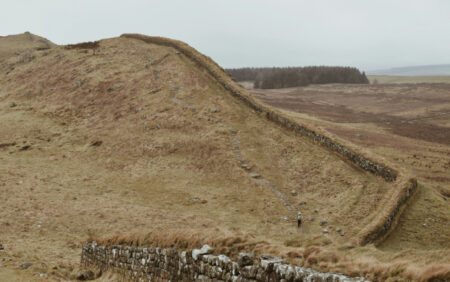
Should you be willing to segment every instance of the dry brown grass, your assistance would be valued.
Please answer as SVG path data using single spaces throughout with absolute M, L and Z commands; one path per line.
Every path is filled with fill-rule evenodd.
M 34 265 L 23 274 L 36 275 L 41 272 L 49 273 L 52 279 L 71 276 L 78 266 L 81 244 L 88 238 L 104 238 L 114 234 L 122 234 L 109 242 L 155 242 L 159 244 L 190 247 L 209 242 L 224 253 L 233 254 L 240 250 L 279 254 L 303 265 L 302 249 L 315 246 L 321 250 L 309 255 L 317 256 L 323 253 L 323 261 L 311 259 L 308 263 L 318 269 L 349 269 L 353 262 L 342 257 L 378 257 L 387 264 L 392 258 L 377 250 L 351 246 L 352 238 L 377 216 L 377 210 L 390 199 L 389 184 L 377 177 L 360 171 L 311 141 L 270 122 L 230 95 L 207 73 L 190 60 L 173 49 L 124 38 L 102 40 L 96 57 L 58 46 L 48 54 L 35 50 L 33 62 L 14 64 L 15 69 L 8 73 L 0 71 L 0 112 L 2 144 L 17 144 L 0 148 L 0 227 L 0 238 L 10 259 L 0 271 L 12 269 L 26 259 Z M 219 110 L 213 117 L 238 130 L 242 153 L 254 170 L 263 175 L 289 198 L 306 216 L 313 215 L 314 221 L 305 223 L 304 233 L 299 234 L 292 218 L 287 222 L 279 218 L 290 214 L 272 192 L 238 166 L 232 148 L 233 135 L 204 118 L 213 109 Z M 335 231 L 323 236 L 318 222 L 325 217 L 331 226 L 344 228 L 346 236 L 342 237 Z M 171 102 L 174 86 L 182 86 L 176 93 L 176 98 L 196 107 L 195 112 Z M 430 264 L 444 262 L 448 255 L 429 260 Z M 159 61 L 158 67 L 146 67 L 153 60 Z M 102 141 L 101 146 L 90 146 L 95 141 Z M 341 250 L 334 249 L 351 244 L 348 248 Z M 329 252 L 338 252 L 328 260 Z M 299 193 L 294 196 L 289 192 L 294 189 Z M 17 107 L 9 107 L 13 101 Z
M 176 248 L 180 250 L 199 248 L 205 244 L 208 244 L 213 247 L 216 254 L 225 254 L 234 257 L 240 252 L 252 252 L 256 250 L 263 250 L 270 245 L 267 241 L 256 239 L 248 234 L 235 235 L 235 233 L 225 232 L 218 229 L 214 229 L 208 228 L 203 230 L 183 228 L 184 229 L 178 229 L 159 231 L 153 231 L 146 234 L 134 233 L 128 233 L 111 236 L 104 238 L 98 238 L 94 237 L 88 238 L 88 242 L 93 240 L 102 245 L 124 245 L 148 247 Z
M 253 93 L 268 103 L 302 113 L 285 112 L 294 118 L 314 125 L 332 133 L 335 139 L 344 139 L 381 156 L 418 178 L 420 191 L 405 212 L 404 220 L 399 220 L 400 228 L 390 238 L 389 248 L 415 247 L 422 248 L 436 248 L 449 246 L 447 242 L 450 238 L 447 226 L 449 209 L 444 195 L 439 192 L 448 189 L 450 150 L 448 144 L 448 124 L 445 120 L 450 106 L 447 101 L 449 97 L 448 85 L 441 84 L 401 85 L 336 85 L 310 86 L 305 88 L 261 91 Z M 424 229 L 423 224 L 429 226 Z
M 353 191 L 345 181 L 355 183 L 359 195 L 365 185 L 371 186 L 373 200 L 384 191 L 383 182 L 352 168 L 309 141 L 268 122 L 231 97 L 189 60 L 173 53 L 172 49 L 125 39 L 113 39 L 100 42 L 99 53 L 95 56 L 56 47 L 48 56 L 37 50 L 33 55 L 37 58 L 26 64 L 17 64 L 11 73 L 2 72 L 0 78 L 3 87 L 0 95 L 3 144 L 17 143 L 1 148 L 0 181 L 2 188 L 0 195 L 3 202 L 1 238 L 5 247 L 16 258 L 6 266 L 13 267 L 22 260 L 45 261 L 50 273 L 55 265 L 75 266 L 78 262 L 81 243 L 89 236 L 101 236 L 122 231 L 139 232 L 170 229 L 174 227 L 201 229 L 220 227 L 231 234 L 242 232 L 258 241 L 273 240 L 283 242 L 297 232 L 293 220 L 286 222 L 279 217 L 291 215 L 272 193 L 238 166 L 232 150 L 232 135 L 214 123 L 198 117 L 214 108 L 220 110 L 215 116 L 237 130 L 242 143 L 241 150 L 252 166 L 287 194 L 294 188 L 303 194 L 292 198 L 293 203 L 310 198 L 306 211 L 321 210 L 316 215 L 341 226 L 350 234 L 359 230 L 358 219 L 371 214 L 362 201 L 352 204 L 355 213 L 350 221 L 340 220 L 348 211 L 332 205 L 322 208 L 322 203 L 314 199 L 318 193 L 333 194 L 342 198 Z M 197 111 L 186 110 L 170 101 L 171 88 L 168 81 L 184 87 L 176 97 L 197 106 Z M 170 54 L 162 63 L 159 78 L 146 65 L 149 61 L 163 57 Z M 310 190 L 308 183 L 295 184 L 301 177 L 295 169 L 307 171 L 310 179 L 316 181 L 315 190 Z M 279 158 L 287 155 L 286 145 L 298 152 L 294 158 Z M 324 180 L 331 176 L 340 184 L 330 188 Z M 348 238 L 332 233 L 330 240 L 344 241 Z M 316 237 L 321 228 L 312 225 L 310 232 Z M 266 159 L 279 160 L 276 166 L 270 166 Z M 102 141 L 101 146 L 90 146 L 94 141 Z M 194 197 L 201 199 L 198 203 L 191 202 Z M 21 151 L 22 146 L 30 146 L 28 150 Z M 162 88 L 157 94 L 152 91 L 156 88 Z M 17 107 L 9 107 L 13 101 Z
M 450 83 L 450 76 L 397 76 L 375 75 L 368 75 L 368 80 L 369 78 L 370 83 L 374 83 L 376 79 L 376 81 L 381 84 L 392 84 L 415 83 Z
M 406 181 L 407 177 L 406 179 L 401 179 L 404 181 L 397 182 L 393 188 L 393 192 L 391 195 L 391 200 L 386 203 L 386 205 L 379 209 L 377 218 L 367 225 L 361 232 L 358 237 L 360 244 L 365 244 L 367 241 L 375 243 L 379 243 L 383 241 L 395 228 L 401 214 L 406 207 L 407 203 L 412 200 L 409 198 L 405 200 L 405 194 L 412 198 L 416 192 L 417 188 L 417 180 L 413 179 Z M 385 228 L 389 228 L 390 230 L 380 236 L 377 230 L 382 230 Z M 386 226 L 386 222 L 394 220 L 391 226 Z M 398 212 L 399 216 L 392 217 L 395 212 Z
M 376 241 L 381 241 L 396 224 L 398 215 L 403 209 L 410 194 L 414 191 L 417 186 L 416 180 L 407 176 L 405 172 L 397 168 L 391 163 L 372 154 L 368 151 L 363 150 L 349 142 L 341 140 L 339 141 L 327 132 L 304 123 L 289 118 L 289 115 L 285 115 L 270 107 L 261 103 L 246 92 L 226 74 L 224 70 L 208 57 L 202 55 L 194 49 L 186 44 L 178 41 L 160 37 L 152 37 L 136 34 L 124 34 L 123 37 L 141 40 L 148 43 L 169 46 L 174 48 L 182 53 L 195 62 L 207 72 L 225 88 L 249 105 L 254 109 L 265 113 L 268 118 L 281 125 L 289 129 L 293 126 L 299 126 L 316 136 L 328 138 L 334 145 L 342 146 L 356 154 L 356 155 L 372 162 L 379 166 L 388 169 L 397 181 L 396 185 L 393 186 L 393 194 L 387 202 L 379 206 L 379 212 L 382 214 L 371 221 L 357 239 L 360 243 L 365 244 Z M 358 166 L 359 165 L 346 155 L 339 153 L 348 161 L 353 164 Z M 391 175 L 388 177 L 383 176 L 387 181 L 392 181 Z
M 264 112 L 267 117 L 282 126 L 290 129 L 289 125 L 297 125 L 317 135 L 330 138 L 335 143 L 344 147 L 357 155 L 383 167 L 390 169 L 395 174 L 401 174 L 400 169 L 369 151 L 361 150 L 361 148 L 343 140 L 334 140 L 332 135 L 318 127 L 312 127 L 308 124 L 291 118 L 275 108 L 261 102 L 245 91 L 245 89 L 237 83 L 214 61 L 210 58 L 200 53 L 190 46 L 185 43 L 180 41 L 162 37 L 154 37 L 137 34 L 124 34 L 120 37 L 140 40 L 148 43 L 172 47 L 179 51 L 185 55 L 213 77 L 219 83 L 227 90 L 243 101 L 252 108 L 257 111 Z M 278 122 L 281 118 L 285 122 Z M 343 153 L 342 157 L 347 158 Z
M 442 195 L 445 197 L 450 198 L 450 189 L 449 189 L 442 187 L 438 187 L 436 190 Z
M 56 46 L 55 44 L 46 39 L 27 32 L 22 34 L 5 36 L 0 36 L 0 62 L 14 56 L 16 52 L 20 53 L 28 49 L 34 48 L 39 50 L 43 50 L 51 48 Z
M 425 281 L 447 281 L 450 277 L 450 264 L 448 263 L 446 264 L 439 264 L 423 267 L 425 268 L 411 268 L 406 271 L 407 277 L 413 279 L 418 278 L 418 280 Z
M 181 230 L 166 230 L 162 232 L 155 231 L 147 234 L 124 234 L 100 238 L 89 238 L 103 245 L 126 245 L 148 247 L 176 248 L 180 250 L 199 248 L 206 243 L 214 247 L 213 254 L 225 254 L 235 259 L 239 252 L 254 252 L 257 256 L 267 252 L 284 258 L 286 262 L 305 267 L 311 267 L 324 272 L 339 272 L 351 276 L 363 276 L 373 281 L 444 281 L 449 278 L 450 264 L 446 263 L 427 262 L 431 259 L 430 254 L 418 253 L 411 251 L 399 255 L 391 254 L 384 258 L 382 253 L 371 248 L 361 249 L 355 246 L 347 245 L 342 247 L 313 245 L 304 247 L 296 247 L 284 246 L 262 240 L 258 240 L 250 236 L 242 234 L 238 236 L 224 233 L 218 230 L 204 230 L 204 231 L 180 229 Z M 439 253 L 433 254 L 444 258 L 448 257 L 443 250 Z M 406 257 L 414 255 L 414 259 Z M 417 258 L 422 255 L 422 259 Z
M 382 255 L 374 255 L 379 259 L 383 257 L 387 264 L 368 269 L 372 273 L 377 273 L 378 280 L 383 280 L 400 271 L 404 277 L 419 281 L 428 281 L 432 275 L 448 275 L 448 257 L 441 262 L 434 262 L 435 266 L 429 268 L 430 258 L 442 258 L 442 252 L 448 252 L 450 239 L 450 228 L 448 228 L 450 209 L 445 195 L 449 187 L 448 174 L 450 150 L 444 138 L 435 138 L 437 142 L 430 142 L 433 136 L 444 133 L 449 124 L 445 120 L 445 114 L 448 110 L 448 86 L 440 84 L 406 85 L 376 86 L 346 85 L 312 86 L 299 89 L 292 89 L 257 91 L 256 95 L 267 102 L 291 110 L 299 111 L 301 113 L 284 112 L 293 118 L 328 131 L 338 140 L 343 139 L 381 156 L 397 167 L 401 166 L 409 174 L 418 177 L 419 188 L 405 209 L 395 229 L 379 247 L 382 251 Z M 406 120 L 402 127 L 410 121 L 408 137 L 397 131 L 386 127 L 386 121 Z M 416 123 L 426 123 L 441 127 L 437 132 L 425 132 L 430 138 L 425 141 L 419 133 L 424 127 Z M 402 262 L 394 263 L 395 259 L 390 254 L 401 254 L 407 253 Z M 364 269 L 359 264 L 355 264 L 357 269 Z M 385 217 L 381 211 L 378 216 Z M 395 199 L 394 193 L 389 196 Z M 378 118 L 385 121 L 379 123 Z M 373 274 L 366 274 L 369 278 Z M 371 99 L 376 96 L 378 100 Z M 439 269 L 436 273 L 433 269 Z

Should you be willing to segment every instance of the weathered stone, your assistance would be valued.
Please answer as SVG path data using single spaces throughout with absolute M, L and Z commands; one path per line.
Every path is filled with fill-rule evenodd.
M 268 266 L 268 264 L 279 264 L 283 263 L 283 259 L 278 257 L 269 255 L 268 254 L 264 254 L 260 256 L 260 263 L 261 265 L 265 270 Z
M 247 170 L 250 170 L 252 168 L 247 164 L 241 164 L 241 167 Z
M 95 141 L 94 140 L 91 144 L 91 146 L 96 147 L 100 146 L 101 144 L 102 146 L 103 141 L 99 140 Z
M 320 226 L 323 226 L 327 224 L 328 223 L 326 219 L 322 219 L 320 222 Z
M 26 269 L 30 267 L 32 264 L 33 263 L 28 262 L 24 262 L 20 264 L 20 266 L 22 269 Z
M 249 253 L 239 253 L 237 262 L 240 267 L 248 266 L 249 265 L 253 265 L 254 257 L 254 255 Z
M 295 277 L 295 269 L 291 266 L 289 264 L 286 270 L 285 279 L 288 281 L 293 281 Z
M 219 255 L 218 258 L 219 266 L 222 268 L 226 269 L 229 264 L 231 261 L 231 259 L 227 256 L 223 255 Z
M 291 190 L 290 192 L 292 196 L 293 196 L 297 195 L 297 191 L 295 190 Z
M 258 266 L 254 265 L 249 265 L 241 267 L 240 272 L 243 277 L 249 279 L 255 279 L 258 271 Z
M 195 260 L 197 260 L 199 255 L 202 255 L 211 253 L 213 250 L 213 248 L 208 245 L 204 245 L 201 249 L 194 249 L 192 252 L 192 258 Z

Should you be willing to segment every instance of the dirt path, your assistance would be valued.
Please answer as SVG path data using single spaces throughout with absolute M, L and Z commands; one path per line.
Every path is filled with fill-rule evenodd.
M 295 208 L 290 202 L 287 196 L 281 192 L 278 188 L 251 167 L 242 155 L 240 148 L 240 142 L 237 130 L 227 125 L 221 121 L 215 118 L 210 115 L 205 114 L 201 114 L 201 118 L 205 119 L 212 122 L 225 129 L 233 136 L 232 147 L 233 152 L 236 158 L 238 165 L 247 172 L 250 177 L 254 178 L 258 181 L 263 185 L 272 191 L 276 197 L 280 200 L 289 212 L 293 215 L 293 219 L 295 219 L 298 211 Z M 196 107 L 185 102 L 181 100 L 176 97 L 180 87 L 176 85 L 169 81 L 169 85 L 172 90 L 170 96 L 171 101 L 189 110 L 196 111 Z

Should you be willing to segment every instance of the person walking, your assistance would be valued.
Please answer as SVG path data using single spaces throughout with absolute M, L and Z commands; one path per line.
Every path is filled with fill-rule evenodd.
M 297 213 L 297 223 L 299 230 L 301 227 L 302 222 L 301 215 L 302 215 L 300 211 Z

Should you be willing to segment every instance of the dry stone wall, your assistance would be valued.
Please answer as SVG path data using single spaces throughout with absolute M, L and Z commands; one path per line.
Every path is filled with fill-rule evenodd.
M 199 249 L 178 252 L 180 251 L 170 248 L 144 248 L 116 245 L 118 246 L 101 246 L 93 242 L 88 242 L 83 245 L 81 264 L 87 267 L 95 267 L 103 271 L 112 270 L 121 274 L 126 280 L 135 281 L 337 281 L 366 281 L 362 278 L 353 278 L 334 273 L 321 273 L 308 268 L 304 268 L 281 263 L 282 259 L 266 255 L 261 256 L 256 264 L 253 254 L 241 253 L 235 262 L 225 255 L 211 255 L 212 248 L 206 245 Z
M 387 181 L 396 181 L 397 174 L 394 170 L 379 164 L 360 155 L 355 153 L 327 137 L 319 134 L 312 130 L 293 122 L 273 111 L 267 107 L 250 98 L 244 94 L 236 87 L 230 84 L 223 76 L 224 70 L 216 64 L 199 56 L 201 55 L 192 48 L 181 42 L 159 37 L 150 37 L 137 34 L 123 34 L 121 37 L 131 38 L 141 40 L 150 43 L 167 46 L 174 48 L 185 55 L 203 68 L 218 82 L 226 89 L 253 109 L 259 112 L 265 113 L 269 119 L 278 123 L 286 127 L 309 137 L 315 141 L 337 152 L 365 170 L 382 177 Z
M 398 216 L 406 205 L 408 200 L 413 194 L 417 190 L 418 184 L 416 180 L 412 179 L 403 188 L 398 194 L 398 200 L 396 200 L 396 204 L 391 206 L 390 208 L 384 211 L 387 215 L 381 215 L 384 220 L 375 223 L 378 224 L 372 227 L 370 225 L 366 232 L 363 231 L 363 234 L 360 239 L 360 245 L 366 245 L 370 243 L 375 243 L 379 242 L 389 234 L 398 219 Z
M 267 118 L 285 127 L 301 134 L 309 137 L 316 142 L 339 154 L 364 170 L 381 177 L 388 182 L 393 182 L 397 180 L 398 185 L 394 185 L 394 196 L 386 203 L 382 215 L 377 218 L 374 223 L 369 225 L 358 239 L 361 244 L 371 243 L 384 238 L 395 225 L 396 220 L 407 201 L 417 188 L 417 181 L 414 179 L 406 179 L 402 176 L 399 182 L 398 174 L 395 170 L 377 162 L 369 159 L 351 150 L 343 145 L 328 137 L 318 133 L 314 130 L 289 119 L 276 112 L 271 109 L 242 91 L 235 84 L 222 68 L 209 58 L 201 54 L 191 47 L 183 42 L 160 37 L 153 37 L 136 34 L 123 34 L 121 37 L 141 40 L 148 43 L 172 47 L 189 58 L 210 74 L 214 79 L 234 96 L 241 100 L 250 107 L 256 111 L 266 114 Z

